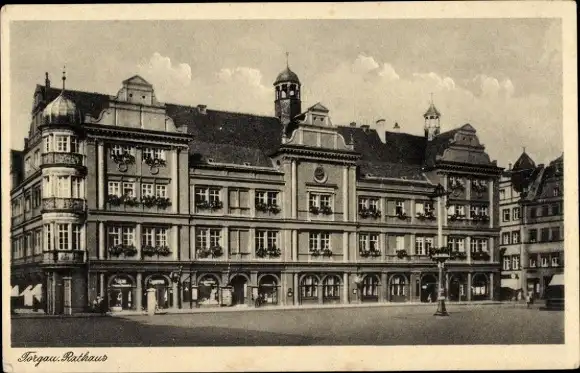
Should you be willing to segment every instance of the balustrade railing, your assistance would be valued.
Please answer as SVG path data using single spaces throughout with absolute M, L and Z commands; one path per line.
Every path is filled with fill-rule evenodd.
M 42 165 L 57 165 L 80 166 L 84 166 L 84 155 L 76 153 L 54 152 L 51 152 L 42 154 Z
M 69 198 L 53 197 L 49 198 L 42 198 L 42 212 L 59 211 L 66 211 L 70 212 L 81 213 L 86 210 L 86 202 L 84 199 L 76 198 Z

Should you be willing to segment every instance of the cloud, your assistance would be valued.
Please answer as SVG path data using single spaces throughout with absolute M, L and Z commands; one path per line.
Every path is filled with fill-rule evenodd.
M 388 63 L 384 63 L 382 68 L 379 72 L 378 75 L 385 79 L 389 81 L 395 80 L 399 80 L 400 77 L 396 72 L 393 67 L 393 66 Z
M 500 82 L 497 78 L 492 77 L 481 74 L 476 76 L 473 80 L 478 87 L 481 95 L 485 97 L 492 98 L 500 98 L 511 97 L 513 94 L 515 89 L 513 84 L 511 80 L 507 78 Z
M 370 72 L 379 68 L 379 64 L 378 64 L 373 57 L 363 55 L 359 55 L 352 64 L 352 71 L 356 74 L 365 74 Z
M 159 53 L 155 52 L 146 62 L 138 65 L 137 68 L 138 74 L 154 85 L 158 97 L 163 96 L 164 100 L 177 98 L 182 93 L 184 89 L 190 86 L 192 79 L 192 71 L 190 65 L 186 63 L 173 64 L 170 58 Z
M 225 83 L 241 84 L 246 85 L 260 89 L 266 88 L 262 83 L 262 73 L 258 69 L 247 67 L 237 67 L 235 68 L 222 68 L 217 74 L 218 78 Z

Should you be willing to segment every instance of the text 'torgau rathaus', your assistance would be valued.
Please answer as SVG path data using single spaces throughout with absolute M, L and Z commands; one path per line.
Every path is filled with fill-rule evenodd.
M 440 133 L 440 114 L 432 103 L 424 115 L 425 136 L 401 133 L 398 125 L 385 133 L 385 143 L 369 125 L 334 125 L 322 103 L 301 109 L 301 84 L 297 75 L 287 68 L 274 80 L 274 117 L 210 110 L 203 105 L 185 106 L 158 102 L 152 85 L 137 75 L 124 81 L 116 96 L 51 87 L 47 76 L 45 84 L 36 86 L 29 136 L 22 151 L 12 151 L 12 229 L 11 286 L 30 290 L 47 313 L 83 312 L 99 294 L 113 310 L 135 310 L 146 306 L 145 289 L 155 287 L 159 309 L 251 304 L 258 293 L 264 294 L 269 306 L 334 303 L 435 301 L 438 270 L 428 251 L 437 245 L 437 219 L 442 219 L 444 244 L 454 252 L 444 277 L 449 301 L 492 300 L 499 294 L 498 181 L 502 170 L 492 162 L 469 124 Z M 433 194 L 438 183 L 445 187 L 444 211 L 438 211 Z

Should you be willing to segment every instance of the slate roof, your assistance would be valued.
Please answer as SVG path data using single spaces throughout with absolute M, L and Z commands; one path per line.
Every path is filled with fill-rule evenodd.
M 528 154 L 524 151 L 516 161 L 513 166 L 511 170 L 515 171 L 533 169 L 537 167 L 535 163 Z
M 291 71 L 289 67 L 285 67 L 287 68 L 279 74 L 276 79 L 274 83 L 274 85 L 284 82 L 291 82 L 300 84 L 300 81 L 297 75 L 292 71 Z
M 408 179 L 421 180 L 425 180 L 422 171 L 424 152 L 426 140 L 424 137 L 401 133 L 386 132 L 385 143 L 383 143 L 375 129 L 365 129 L 358 127 L 342 126 L 337 129 L 348 144 L 352 140 L 355 151 L 361 154 L 361 158 L 359 162 L 359 171 L 361 175 L 370 175 L 378 177 L 400 178 L 403 177 Z
M 424 117 L 433 116 L 441 116 L 440 112 L 437 109 L 434 105 L 435 104 L 431 103 L 428 109 L 424 114 Z
M 449 145 L 450 141 L 454 138 L 459 129 L 454 129 L 439 134 L 431 141 L 426 143 L 425 150 L 425 157 L 424 161 L 426 166 L 431 167 L 435 165 L 437 157 L 442 155 Z
M 86 113 L 96 118 L 100 114 L 103 109 L 107 107 L 110 99 L 109 95 L 102 94 L 98 93 L 88 92 L 70 90 L 66 89 L 63 95 L 66 98 L 74 102 L 78 110 L 80 110 L 83 117 Z M 44 95 L 46 92 L 46 104 L 50 103 L 59 96 L 63 89 L 51 87 L 47 89 L 45 86 L 37 85 L 37 89 Z
M 563 161 L 563 155 L 550 162 L 548 166 L 540 165 L 534 168 L 534 170 L 529 180 L 530 190 L 526 197 L 527 201 L 532 201 L 536 199 L 550 198 L 554 198 L 554 189 L 559 188 L 562 196 L 563 192 L 563 180 L 564 176 Z

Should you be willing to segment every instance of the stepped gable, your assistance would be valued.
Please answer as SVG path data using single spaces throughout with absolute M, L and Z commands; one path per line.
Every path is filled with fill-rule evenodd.
M 273 117 L 213 110 L 201 110 L 197 107 L 170 104 L 166 104 L 167 115 L 171 117 L 177 127 L 187 126 L 187 133 L 193 136 L 194 140 L 190 144 L 191 161 L 205 163 L 211 158 L 214 162 L 223 163 L 246 164 L 263 167 L 272 167 L 272 163 L 268 156 L 277 150 L 281 143 L 282 131 L 282 125 L 278 119 Z
M 358 127 L 350 127 L 342 126 L 337 129 L 347 142 L 352 140 L 355 151 L 361 154 L 361 158 L 359 162 L 360 172 L 361 176 L 368 176 L 394 178 L 400 178 L 412 180 L 426 180 L 422 172 L 423 153 L 426 140 L 422 137 L 406 134 L 386 132 L 386 143 L 383 143 L 375 129 L 365 129 Z

